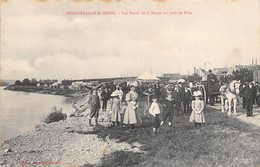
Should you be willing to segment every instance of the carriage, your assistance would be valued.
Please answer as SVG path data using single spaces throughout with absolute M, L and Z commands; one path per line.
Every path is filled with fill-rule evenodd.
M 204 81 L 202 81 L 202 85 L 204 86 L 206 96 L 205 97 L 205 102 L 208 103 L 209 101 L 210 106 L 213 106 L 214 105 L 216 100 L 218 99 L 216 98 L 220 95 L 219 88 L 220 90 L 220 86 L 216 83 L 206 80 Z
M 206 103 L 207 98 L 207 94 L 206 89 L 204 85 L 205 84 L 203 84 L 200 82 L 191 82 L 190 81 L 189 86 L 191 90 L 192 95 L 193 93 L 193 92 L 198 90 L 201 91 L 202 95 L 202 97 L 205 103 Z

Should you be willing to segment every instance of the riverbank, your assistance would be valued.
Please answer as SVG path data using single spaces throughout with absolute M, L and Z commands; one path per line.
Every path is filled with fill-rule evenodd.
M 31 166 L 35 165 L 40 166 L 48 165 L 55 166 L 83 166 L 86 162 L 93 165 L 98 164 L 102 156 L 110 154 L 110 152 L 122 150 L 129 151 L 140 151 L 135 149 L 128 143 L 118 143 L 112 139 L 103 140 L 93 133 L 100 128 L 108 128 L 109 123 L 100 121 L 100 125 L 96 127 L 92 126 L 93 127 L 88 126 L 88 122 L 86 117 L 71 117 L 67 120 L 49 124 L 41 124 L 36 126 L 35 130 L 8 140 L 3 143 L 0 148 L 0 166 Z M 106 113 L 101 113 L 101 117 L 106 116 Z
M 71 90 L 67 88 L 62 89 L 60 88 L 54 88 L 42 86 L 39 87 L 35 86 L 25 86 L 11 85 L 6 87 L 5 86 L 4 90 L 17 91 L 27 92 L 34 93 L 46 94 L 55 95 L 60 95 L 68 97 L 73 97 L 82 96 L 82 94 L 84 94 L 90 90 Z
M 2 166 L 12 165 L 15 166 L 30 166 L 29 163 L 34 163 L 43 164 L 52 163 L 51 166 L 83 166 L 87 167 L 94 166 L 191 166 L 260 166 L 260 138 L 260 127 L 243 122 L 234 117 L 230 117 L 213 108 L 207 107 L 205 111 L 206 124 L 197 129 L 188 123 L 189 115 L 174 116 L 173 126 L 163 126 L 158 134 L 154 135 L 151 128 L 152 124 L 150 119 L 143 119 L 143 124 L 132 132 L 128 132 L 123 128 L 117 128 L 109 127 L 110 122 L 101 122 L 101 126 L 93 127 L 88 126 L 88 122 L 86 117 L 72 117 L 60 122 L 48 124 L 42 124 L 36 127 L 34 131 L 14 138 L 6 141 L 0 146 L 0 161 Z M 101 117 L 108 117 L 107 112 L 101 112 Z

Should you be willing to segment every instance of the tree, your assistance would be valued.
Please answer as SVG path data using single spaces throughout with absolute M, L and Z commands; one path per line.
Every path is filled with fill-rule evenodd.
M 188 77 L 184 78 L 185 80 L 190 82 L 199 81 L 202 79 L 198 74 L 194 73 L 193 75 L 187 76 Z
M 66 86 L 70 86 L 72 83 L 72 81 L 70 80 L 62 80 L 62 85 Z
M 47 80 L 39 80 L 39 83 L 42 85 L 47 85 L 48 86 L 52 84 L 52 81 L 49 79 L 45 79 Z
M 242 81 L 240 82 L 242 83 L 250 81 L 248 80 L 253 80 L 253 71 L 248 69 L 249 68 L 245 68 L 243 67 L 238 70 L 234 71 L 233 70 L 234 79 Z
M 31 85 L 33 86 L 37 86 L 38 80 L 37 82 L 36 78 L 32 78 L 31 81 Z
M 23 81 L 23 85 L 26 86 L 30 86 L 30 80 L 27 78 L 26 77 Z
M 55 83 L 59 81 L 56 79 L 52 79 L 52 83 Z
M 20 84 L 21 86 L 21 81 L 20 80 L 16 80 L 15 83 L 15 85 L 19 86 Z

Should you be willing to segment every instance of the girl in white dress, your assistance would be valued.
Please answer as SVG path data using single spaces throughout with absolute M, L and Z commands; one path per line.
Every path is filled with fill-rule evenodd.
M 195 100 L 192 101 L 192 111 L 189 122 L 194 122 L 196 128 L 198 125 L 202 125 L 200 124 L 205 123 L 204 112 L 204 105 L 205 107 L 204 101 L 200 99 L 201 94 L 202 95 L 201 91 L 195 91 L 193 96 L 195 97 Z
M 119 126 L 121 121 L 121 116 L 120 112 L 121 110 L 121 106 L 120 93 L 119 93 L 115 91 L 111 94 L 112 99 L 111 102 L 111 121 L 114 127 L 115 126 Z

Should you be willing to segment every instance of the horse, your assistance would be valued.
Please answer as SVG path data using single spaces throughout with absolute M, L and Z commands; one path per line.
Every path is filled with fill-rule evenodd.
M 226 109 L 229 116 L 231 115 L 232 105 L 233 103 L 233 112 L 235 116 L 236 114 L 236 112 L 237 98 L 240 92 L 239 91 L 240 85 L 240 81 L 234 80 L 229 83 L 229 84 L 221 86 L 219 92 L 220 90 L 221 105 L 222 109 L 221 107 L 222 113 L 224 113 Z M 225 103 L 224 105 L 224 101 L 225 99 Z M 225 104 L 225 109 L 224 107 Z

